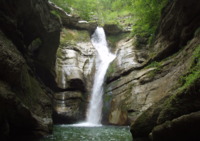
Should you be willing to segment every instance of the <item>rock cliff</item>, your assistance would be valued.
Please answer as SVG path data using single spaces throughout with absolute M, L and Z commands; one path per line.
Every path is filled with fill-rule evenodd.
M 95 66 L 95 50 L 90 41 L 90 33 L 86 30 L 79 30 L 63 28 L 61 35 L 61 43 L 57 51 L 56 68 L 56 81 L 58 86 L 62 91 L 55 94 L 54 101 L 54 121 L 57 123 L 74 123 L 81 120 L 85 120 L 85 113 L 87 106 L 87 100 L 87 95 L 90 91 L 92 86 L 93 79 Z
M 0 140 L 11 139 L 21 135 L 34 136 L 42 136 L 51 132 L 52 128 L 52 108 L 54 123 L 72 123 L 84 119 L 88 100 L 88 95 L 92 85 L 95 66 L 95 51 L 90 41 L 90 36 L 96 27 L 97 23 L 83 21 L 78 17 L 73 17 L 46 0 L 25 0 L 27 1 L 0 0 L 0 108 Z M 108 69 L 105 87 L 103 114 L 103 122 L 107 124 L 124 125 L 131 125 L 131 131 L 134 138 L 157 141 L 161 140 L 198 140 L 199 120 L 199 115 L 200 105 L 199 101 L 200 73 L 200 21 L 199 10 L 200 2 L 195 0 L 173 0 L 163 9 L 160 23 L 154 41 L 151 45 L 146 45 L 146 38 L 134 37 L 128 37 L 124 38 L 122 31 L 117 26 L 111 25 L 106 25 L 105 29 L 110 38 L 110 44 L 113 48 L 111 49 L 117 56 Z M 115 44 L 111 39 L 116 33 L 115 40 L 121 39 Z M 186 131 L 188 134 L 181 134 Z
M 129 38 L 119 41 L 116 49 L 117 57 L 111 65 L 109 69 L 104 101 L 104 122 L 112 124 L 121 125 L 132 124 L 131 129 L 134 138 L 158 140 L 190 140 L 187 138 L 195 139 L 193 138 L 199 139 L 198 134 L 194 131 L 198 129 L 197 125 L 192 129 L 186 128 L 186 125 L 190 125 L 199 124 L 198 116 L 199 106 L 199 99 L 198 92 L 200 74 L 199 76 L 199 29 L 200 25 L 199 8 L 200 4 L 199 1 L 191 0 L 193 1 L 185 0 L 183 1 L 175 0 L 168 3 L 167 7 L 163 8 L 160 24 L 157 30 L 156 37 L 153 44 L 138 46 L 138 38 Z M 188 132 L 184 135 L 181 135 L 182 132 Z M 194 118 L 193 122 L 189 121 Z
M 60 32 L 60 23 L 55 16 L 50 13 L 50 6 L 47 0 L 28 0 L 24 1 L 0 0 L 0 74 L 0 136 L 1 140 L 17 140 L 16 137 L 22 138 L 24 135 L 28 136 L 39 137 L 51 133 L 52 129 L 52 120 L 51 113 L 52 115 L 51 90 L 47 86 L 57 90 L 56 84 L 54 79 L 55 53 L 59 44 Z
M 51 133 L 52 129 L 52 108 L 53 110 L 54 123 L 71 123 L 84 118 L 85 111 L 87 103 L 87 92 L 90 90 L 94 65 L 94 50 L 90 42 L 90 35 L 96 27 L 96 23 L 88 23 L 87 21 L 83 21 L 78 17 L 73 17 L 46 0 L 8 1 L 0 0 L 0 33 L 1 43 L 0 41 L 1 51 L 0 58 L 1 62 L 0 79 L 0 88 L 1 94 L 0 99 L 1 103 L 0 122 L 0 136 L 2 140 L 12 139 L 18 136 L 20 139 L 23 135 L 38 137 Z
M 86 112 L 88 101 L 88 95 L 91 89 L 93 80 L 95 65 L 95 55 L 96 51 L 91 43 L 90 38 L 91 34 L 93 33 L 97 26 L 97 22 L 89 22 L 81 20 L 80 17 L 74 16 L 68 14 L 62 9 L 52 3 L 48 3 L 51 5 L 51 12 L 58 17 L 62 24 L 62 28 L 60 38 L 60 44 L 56 54 L 56 61 L 55 68 L 56 74 L 55 78 L 56 84 L 59 89 L 56 92 L 53 97 L 53 117 L 54 123 L 75 123 L 81 120 L 85 119 Z

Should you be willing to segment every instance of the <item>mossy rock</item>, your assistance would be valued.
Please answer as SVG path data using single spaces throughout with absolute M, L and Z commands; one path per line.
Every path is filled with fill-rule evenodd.
M 109 46 L 110 48 L 111 46 L 111 52 L 114 52 L 116 50 L 116 46 L 119 41 L 123 39 L 124 39 L 130 35 L 129 33 L 121 33 L 123 34 L 111 35 L 107 35 L 107 39 Z
M 108 77 L 112 75 L 115 71 L 117 67 L 117 65 L 115 61 L 110 64 L 106 74 L 106 77 Z
M 75 30 L 63 28 L 61 34 L 60 38 L 60 42 L 61 46 L 70 45 L 74 45 L 79 42 L 86 42 L 90 41 L 90 36 L 88 32 L 89 31 L 80 30 L 82 31 L 76 30 Z
M 192 113 L 200 110 L 200 97 L 199 93 L 200 81 L 200 59 L 199 61 L 200 53 L 200 46 L 197 46 L 193 53 L 191 61 L 192 66 L 191 67 L 187 72 L 180 80 L 182 84 L 177 90 L 173 91 L 172 95 L 164 98 L 157 103 L 156 103 L 140 115 L 131 127 L 131 131 L 134 137 L 147 137 L 151 131 L 154 127 L 167 121 L 169 121 L 179 117 L 183 115 Z M 148 65 L 151 66 L 160 66 L 156 63 L 152 63 L 154 64 Z

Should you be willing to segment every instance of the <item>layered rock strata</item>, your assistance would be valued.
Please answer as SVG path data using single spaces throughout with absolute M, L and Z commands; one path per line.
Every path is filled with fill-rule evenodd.
M 84 30 L 81 31 L 72 29 L 68 29 L 64 28 L 61 34 L 61 42 L 60 46 L 57 51 L 56 68 L 55 67 L 56 73 L 56 81 L 59 88 L 62 89 L 62 92 L 56 93 L 54 96 L 54 121 L 62 123 L 74 123 L 84 119 L 87 106 L 87 95 L 90 91 L 92 86 L 95 67 L 95 50 L 90 41 L 90 35 L 88 31 Z
M 116 51 L 117 57 L 110 67 L 108 73 L 108 77 L 105 94 L 104 109 L 105 116 L 104 117 L 104 122 L 107 123 L 119 125 L 124 125 L 137 122 L 139 126 L 142 122 L 146 123 L 145 129 L 146 127 L 151 124 L 150 120 L 145 121 L 143 120 L 137 120 L 140 115 L 146 112 L 146 110 L 160 101 L 164 98 L 171 97 L 181 85 L 180 83 L 181 79 L 189 73 L 198 63 L 194 61 L 194 55 L 199 44 L 198 38 L 199 38 L 199 11 L 198 7 L 200 2 L 187 0 L 182 3 L 182 1 L 177 0 L 169 3 L 167 7 L 163 11 L 162 17 L 154 43 L 150 46 L 145 46 L 138 48 L 137 39 L 131 38 L 125 40 L 121 40 L 118 44 Z M 133 125 L 132 132 L 135 137 L 144 137 L 136 132 L 144 131 L 142 127 L 141 128 L 133 129 L 137 126 Z

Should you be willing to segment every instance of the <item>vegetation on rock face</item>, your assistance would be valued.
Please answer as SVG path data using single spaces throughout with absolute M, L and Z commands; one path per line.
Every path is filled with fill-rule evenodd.
M 90 37 L 87 31 L 80 31 L 74 30 L 63 28 L 61 33 L 60 42 L 61 47 L 66 45 L 67 44 L 73 45 L 74 44 L 77 42 L 82 42 L 90 40 Z
M 167 120 L 171 120 L 171 119 L 175 118 L 184 114 L 189 114 L 187 113 L 198 111 L 200 107 L 199 104 L 200 104 L 199 99 L 199 92 L 198 88 L 200 83 L 200 46 L 198 46 L 195 50 L 193 54 L 192 64 L 193 66 L 192 67 L 185 76 L 184 75 L 181 79 L 182 86 L 177 90 L 175 95 L 173 95 L 166 101 L 163 109 L 159 116 L 158 121 L 159 122 L 163 122 Z
M 182 79 L 183 86 L 178 90 L 181 91 L 185 89 L 194 85 L 196 81 L 198 81 L 200 78 L 200 44 L 195 50 L 193 54 L 193 58 L 192 63 L 193 67 L 192 68 Z
M 57 17 L 60 22 L 61 20 L 61 18 L 58 12 L 54 10 L 51 10 L 50 13 Z
M 111 46 L 111 52 L 113 52 L 117 49 L 115 48 L 118 42 L 119 41 L 124 38 L 130 35 L 128 34 L 130 33 L 123 33 L 125 34 L 113 35 L 107 36 L 107 39 L 108 43 L 110 48 Z
M 134 35 L 137 34 L 143 36 L 151 36 L 153 35 L 158 24 L 161 13 L 162 8 L 165 6 L 168 1 L 169 0 L 75 0 L 77 1 L 69 0 L 50 0 L 62 8 L 69 13 L 74 14 L 81 16 L 84 20 L 97 20 L 100 25 L 105 24 L 118 24 L 124 27 L 124 28 L 128 28 L 132 26 L 132 32 Z
M 200 103 L 199 99 L 200 99 L 199 93 L 200 79 L 200 45 L 198 45 L 191 54 L 192 56 L 190 59 L 191 64 L 190 69 L 186 71 L 184 75 L 180 78 L 179 82 L 180 84 L 178 88 L 172 92 L 172 95 L 165 97 L 141 114 L 132 127 L 131 131 L 135 137 L 147 137 L 154 127 L 155 127 L 164 123 L 168 123 L 165 121 L 170 121 L 183 115 L 189 114 L 193 112 L 199 111 L 200 107 Z M 152 67 L 158 67 L 160 66 L 158 62 L 155 62 L 150 64 L 147 68 Z M 170 129 L 172 127 L 169 127 L 169 131 Z
M 162 8 L 165 6 L 168 1 L 169 0 L 134 0 L 132 4 L 133 6 L 132 11 L 134 15 L 134 20 L 135 24 L 133 27 L 133 33 L 143 35 L 150 35 L 154 34 L 155 31 L 157 27 L 160 17 Z

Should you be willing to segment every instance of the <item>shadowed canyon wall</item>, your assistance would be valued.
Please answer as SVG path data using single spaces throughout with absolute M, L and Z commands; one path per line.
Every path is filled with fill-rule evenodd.
M 47 0 L 27 0 L 25 1 L 21 0 L 17 1 L 7 0 L 0 0 L 0 79 L 0 134 L 1 140 L 11 139 L 9 137 L 15 138 L 23 135 L 39 137 L 47 134 L 52 131 L 52 101 L 51 103 L 52 91 L 46 86 L 56 89 L 56 84 L 54 79 L 55 53 L 59 44 L 60 32 L 60 23 L 55 16 L 50 13 L 50 8 Z
M 27 1 L 0 0 L 0 114 L 0 135 L 2 140 L 8 139 L 11 136 L 29 135 L 42 136 L 51 132 L 52 128 L 52 108 L 54 123 L 73 123 L 84 119 L 87 105 L 92 84 L 95 67 L 95 51 L 90 41 L 90 37 L 97 25 L 93 22 L 81 21 L 80 17 L 73 17 L 46 0 L 25 0 Z M 131 131 L 134 138 L 138 138 L 156 141 L 163 140 L 181 140 L 198 139 L 199 122 L 199 89 L 200 83 L 199 79 L 200 49 L 200 21 L 199 10 L 200 2 L 195 0 L 173 0 L 163 9 L 161 18 L 155 38 L 151 45 L 147 45 L 147 39 L 136 36 L 134 37 L 128 37 L 115 25 L 105 26 L 106 33 L 112 50 L 117 56 L 110 66 L 107 75 L 105 87 L 103 114 L 103 123 L 107 124 L 124 125 L 131 125 Z M 116 44 L 109 40 L 114 37 L 119 39 Z M 188 132 L 184 136 L 182 132 Z

